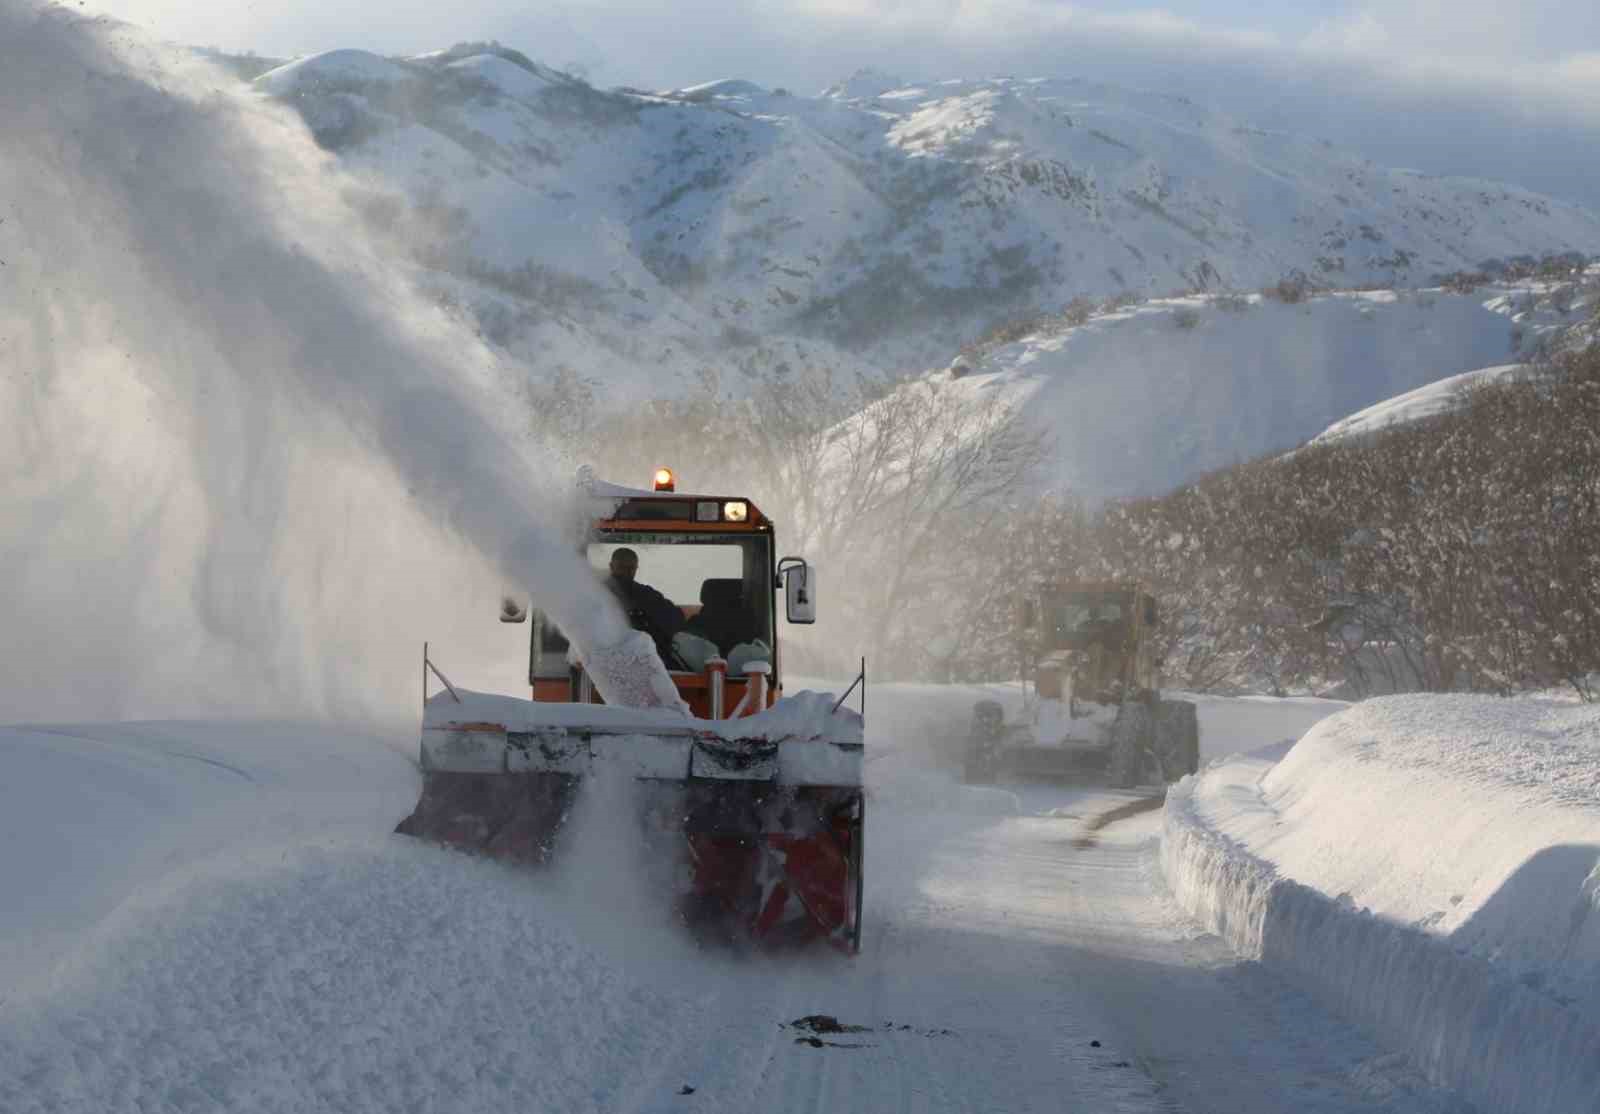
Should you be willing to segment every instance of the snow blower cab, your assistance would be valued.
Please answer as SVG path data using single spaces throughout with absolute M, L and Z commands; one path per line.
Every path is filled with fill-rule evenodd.
M 1001 775 L 1062 776 L 1081 768 L 1102 767 L 1112 784 L 1125 788 L 1146 780 L 1169 781 L 1198 769 L 1198 721 L 1193 703 L 1163 698 L 1154 638 L 1159 620 L 1155 598 L 1138 584 L 1115 582 L 1064 582 L 1017 602 L 1016 639 L 1026 684 L 1031 678 L 1032 692 L 1025 691 L 1021 717 L 1008 724 L 999 701 L 985 700 L 975 705 L 964 770 L 968 782 L 991 782 Z
M 417 808 L 396 830 L 509 861 L 538 865 L 561 853 L 564 822 L 588 778 L 618 775 L 632 780 L 642 839 L 679 860 L 678 916 L 702 936 L 772 945 L 826 940 L 847 952 L 859 949 L 862 881 L 862 718 L 830 694 L 784 694 L 777 597 L 784 596 L 784 620 L 797 624 L 815 621 L 816 572 L 805 560 L 777 556 L 772 522 L 746 497 L 678 494 L 671 472 L 661 469 L 650 491 L 587 483 L 593 516 L 582 544 L 589 563 L 635 631 L 628 684 L 617 685 L 616 662 L 587 661 L 535 601 L 505 600 L 499 621 L 527 624 L 530 700 L 470 693 L 451 685 L 425 660 L 443 688 L 426 700 L 420 753 L 425 786 Z M 623 702 L 617 693 L 645 694 Z

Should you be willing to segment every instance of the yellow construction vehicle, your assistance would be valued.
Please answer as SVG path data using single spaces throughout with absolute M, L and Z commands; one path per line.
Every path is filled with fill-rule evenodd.
M 1000 702 L 987 699 L 976 704 L 964 763 L 967 781 L 986 784 L 1006 775 L 1062 776 L 1080 769 L 1100 767 L 1114 786 L 1127 787 L 1147 781 L 1172 781 L 1199 768 L 1199 728 L 1193 702 L 1163 698 L 1153 636 L 1159 620 L 1155 598 L 1138 583 L 1063 582 L 1017 602 L 1016 641 L 1024 667 L 1025 698 L 1021 717 L 1008 724 Z

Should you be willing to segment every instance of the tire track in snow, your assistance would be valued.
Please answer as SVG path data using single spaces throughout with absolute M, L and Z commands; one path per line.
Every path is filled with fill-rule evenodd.
M 161 740 L 150 740 L 158 744 L 149 749 L 129 748 L 124 740 L 110 740 L 59 727 L 32 725 L 19 725 L 16 730 L 32 734 L 56 736 L 106 747 L 128 750 L 143 754 L 152 754 L 200 763 L 229 773 L 249 784 L 256 784 L 256 778 L 247 770 L 215 758 L 176 749 L 169 745 L 160 745 Z

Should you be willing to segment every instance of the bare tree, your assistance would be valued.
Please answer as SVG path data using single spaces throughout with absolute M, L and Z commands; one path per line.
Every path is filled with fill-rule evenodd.
M 996 392 L 972 390 L 946 380 L 928 379 L 909 383 L 877 399 L 831 431 L 823 450 L 819 490 L 825 494 L 801 526 L 823 559 L 834 569 L 844 604 L 863 619 L 864 644 L 894 672 L 915 672 L 976 622 L 976 616 L 999 606 L 996 581 L 1003 565 L 996 542 L 1005 519 L 1034 494 L 1038 472 L 1048 454 L 1048 433 L 1026 420 L 1014 404 Z

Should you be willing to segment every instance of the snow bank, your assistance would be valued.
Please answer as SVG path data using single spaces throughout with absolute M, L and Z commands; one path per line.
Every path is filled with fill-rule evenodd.
M 22 989 L 82 945 L 82 935 L 139 893 L 163 887 L 165 880 L 240 846 L 339 840 L 387 831 L 417 798 L 416 765 L 390 739 L 355 730 L 286 723 L 215 723 L 191 722 L 0 728 L 0 874 L 8 900 L 0 901 L 0 1003 L 14 1000 Z
M 549 907 L 550 890 L 483 861 L 386 836 L 328 846 L 259 847 L 251 862 L 230 861 L 215 873 L 122 911 L 50 994 L 6 1004 L 0 1032 L 0 1108 L 11 1114 L 78 1114 L 114 1110 L 274 1111 L 523 1110 L 602 1111 L 636 1108 L 647 1097 L 672 1093 L 658 1075 L 673 1071 L 675 1020 L 685 1011 L 682 998 L 647 989 L 589 947 Z
M 682 1083 L 683 1020 L 719 976 L 668 924 L 634 826 L 615 822 L 632 807 L 628 788 L 596 777 L 574 805 L 571 838 L 559 872 L 529 874 L 387 834 L 417 797 L 416 768 L 374 735 L 300 724 L 145 723 L 0 729 L 0 977 L 0 1110 L 8 1114 L 98 1114 L 105 1111 L 615 1111 L 667 1101 Z
M 1491 1111 L 1552 1113 L 1600 1110 L 1600 758 L 1600 709 L 1548 701 L 1414 696 L 1370 701 L 1317 725 L 1276 764 L 1283 747 L 1219 763 L 1172 789 L 1166 807 L 1161 861 L 1179 903 L 1240 951 L 1288 975 L 1411 1056 L 1429 1076 Z

